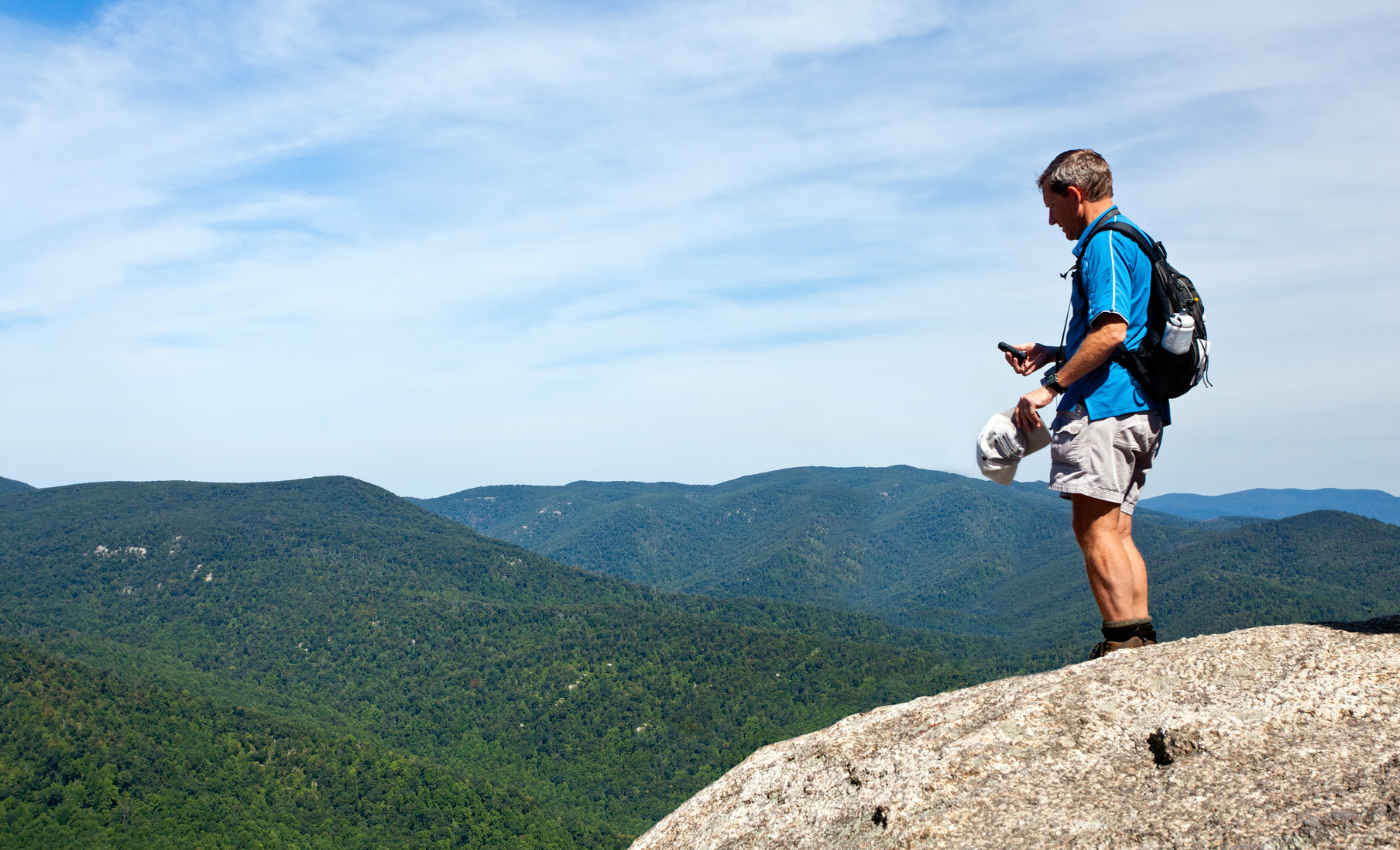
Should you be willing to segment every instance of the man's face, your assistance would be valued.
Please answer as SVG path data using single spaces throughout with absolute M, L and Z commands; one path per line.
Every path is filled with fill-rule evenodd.
M 1073 241 L 1079 239 L 1088 223 L 1082 209 L 1082 198 L 1076 187 L 1070 187 L 1067 194 L 1061 195 L 1051 190 L 1047 181 L 1046 185 L 1042 187 L 1043 200 L 1049 212 L 1049 225 L 1059 226 L 1068 240 Z

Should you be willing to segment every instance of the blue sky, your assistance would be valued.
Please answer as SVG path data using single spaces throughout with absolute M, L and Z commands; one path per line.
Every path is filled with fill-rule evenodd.
M 105 3 L 86 0 L 43 0 L 43 2 L 31 2 L 31 0 L 0 0 L 0 13 L 13 20 L 58 27 L 72 27 L 95 19 Z
M 1092 145 L 1113 163 L 1119 202 L 1202 287 L 1214 342 L 1213 387 L 1181 399 L 1148 490 L 1217 493 L 1255 487 L 1371 487 L 1400 493 L 1400 457 L 1388 432 L 1400 412 L 1387 351 L 1400 314 L 1391 248 L 1396 224 L 1400 14 L 1391 3 L 1180 3 L 1170 12 L 1133 4 L 862 2 L 470 3 L 282 2 L 0 3 L 0 395 L 4 408 L 0 474 L 42 485 L 113 479 L 263 480 L 346 473 L 422 497 L 488 483 L 560 483 L 583 478 L 712 482 L 791 465 L 911 465 L 973 474 L 973 439 L 984 422 L 1027 388 L 1000 360 L 994 344 L 1059 338 L 1070 245 L 1048 226 L 1032 179 L 1057 151 Z M 1041 457 L 1021 477 L 1045 477 Z

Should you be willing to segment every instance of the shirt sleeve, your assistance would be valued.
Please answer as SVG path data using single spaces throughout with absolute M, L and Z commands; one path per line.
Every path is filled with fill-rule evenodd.
M 1085 248 L 1081 262 L 1081 276 L 1088 304 L 1087 319 L 1090 326 L 1103 313 L 1114 313 L 1126 321 L 1130 321 L 1131 303 L 1132 271 L 1139 253 L 1131 239 L 1113 231 L 1105 231 L 1094 236 Z

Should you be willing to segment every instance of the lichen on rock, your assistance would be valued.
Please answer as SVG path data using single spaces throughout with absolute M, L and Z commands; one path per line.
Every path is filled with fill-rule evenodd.
M 1400 847 L 1400 616 L 1359 623 L 1278 626 L 1200 637 L 1112 655 L 1045 673 L 1006 679 L 851 716 L 824 730 L 762 748 L 661 821 L 632 845 L 632 850 L 905 850 L 909 848 L 1205 848 Z

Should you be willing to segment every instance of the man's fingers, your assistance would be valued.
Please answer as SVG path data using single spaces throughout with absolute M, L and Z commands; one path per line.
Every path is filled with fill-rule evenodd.
M 1039 369 L 1043 362 L 1045 348 L 1037 343 L 1029 343 L 1014 347 L 1024 352 L 1028 355 L 1017 365 L 1017 371 L 1021 376 L 1029 375 Z
M 1013 419 L 1019 428 L 1026 431 L 1033 431 L 1041 425 L 1042 421 L 1037 411 L 1038 408 L 1049 404 L 1054 398 L 1054 394 L 1042 387 L 1021 397 L 1018 401 Z

